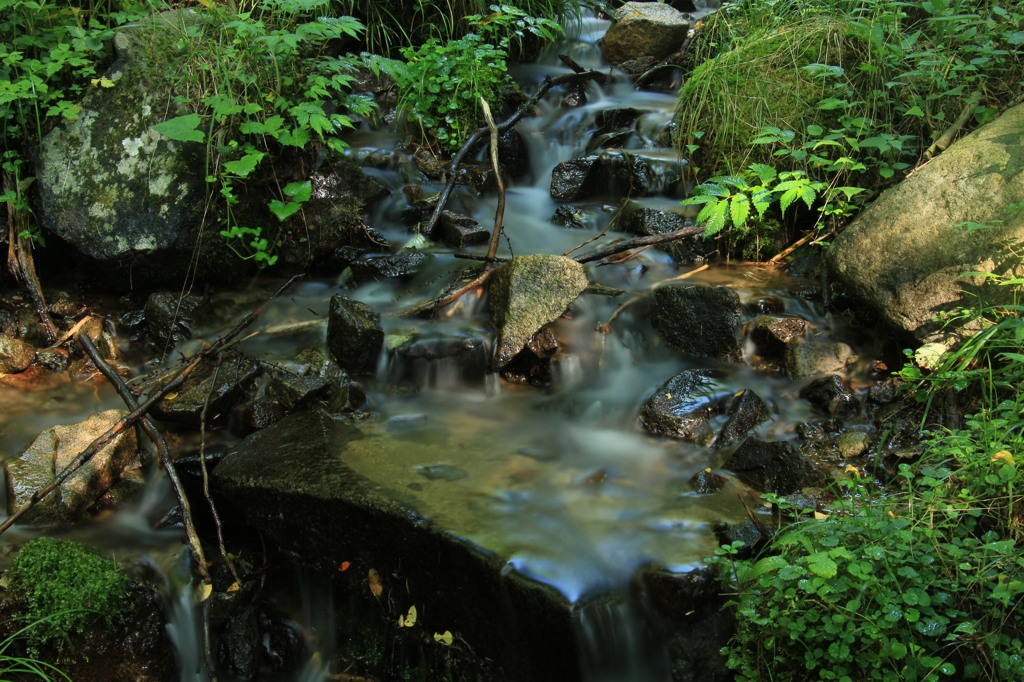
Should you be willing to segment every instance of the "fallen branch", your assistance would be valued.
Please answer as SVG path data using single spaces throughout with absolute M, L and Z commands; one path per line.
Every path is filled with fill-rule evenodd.
M 835 227 L 822 234 L 816 231 L 809 232 L 785 249 L 774 256 L 766 262 L 766 264 L 773 265 L 778 263 L 784 258 L 800 247 L 814 240 L 815 241 L 827 238 L 835 233 Z
M 50 317 L 36 272 L 31 247 L 31 241 L 22 235 L 28 228 L 25 214 L 17 209 L 12 202 L 7 202 L 8 251 L 7 262 L 8 270 L 24 287 L 32 301 L 41 326 L 49 341 L 53 342 L 58 336 L 57 328 Z M 7 194 L 16 191 L 9 173 L 3 173 L 3 188 Z
M 498 188 L 498 199 L 493 229 L 485 262 L 485 273 L 494 269 L 498 246 L 503 228 L 503 220 L 506 198 L 506 193 L 499 163 L 498 152 L 499 133 L 487 102 L 482 96 L 480 100 L 483 112 L 490 134 L 489 152 Z
M 438 199 L 437 205 L 427 223 L 421 231 L 425 234 L 432 234 L 457 182 L 457 172 L 463 161 L 482 141 L 491 131 L 490 126 L 483 126 L 475 131 L 451 160 L 447 173 L 448 180 Z M 596 71 L 588 71 L 580 73 L 565 74 L 554 78 L 546 77 L 538 91 L 512 115 L 496 126 L 499 135 L 511 128 L 523 118 L 528 111 L 532 110 L 547 91 L 556 86 L 604 78 L 604 74 Z
M 595 261 L 627 251 L 641 247 L 669 242 L 701 233 L 704 229 L 704 225 L 696 225 L 662 234 L 636 237 L 607 245 L 586 254 L 572 258 L 581 264 Z

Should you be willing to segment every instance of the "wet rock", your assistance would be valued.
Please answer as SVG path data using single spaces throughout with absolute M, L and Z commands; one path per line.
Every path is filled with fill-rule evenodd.
M 152 293 L 148 298 L 144 307 L 144 316 L 148 334 L 158 348 L 168 350 L 183 341 L 191 338 L 200 312 L 203 308 L 203 298 L 193 295 L 164 291 Z
M 734 397 L 728 411 L 729 416 L 715 440 L 715 445 L 719 447 L 731 444 L 740 440 L 750 431 L 760 424 L 772 418 L 772 410 L 753 390 L 745 389 Z
M 188 9 L 162 13 L 117 32 L 114 42 L 119 58 L 104 76 L 115 84 L 112 88 L 87 88 L 77 120 L 60 125 L 42 139 L 38 169 L 39 213 L 42 228 L 56 234 L 87 257 L 106 263 L 161 252 L 160 261 L 148 261 L 166 271 L 167 251 L 192 249 L 195 229 L 201 222 L 205 191 L 203 155 L 206 149 L 202 143 L 174 141 L 151 128 L 168 118 L 187 113 L 182 104 L 176 104 L 166 60 L 177 52 L 175 45 L 186 29 L 200 21 L 201 13 Z M 134 272 L 146 271 L 136 261 Z
M 761 315 L 776 315 L 785 312 L 785 304 L 781 299 L 775 296 L 764 296 L 759 298 L 753 303 L 753 308 L 755 312 Z
M 60 471 L 126 414 L 126 410 L 108 410 L 93 415 L 84 421 L 76 424 L 55 426 L 42 432 L 19 457 L 6 463 L 9 509 L 18 509 L 27 503 L 34 492 L 49 484 Z M 134 429 L 126 429 L 61 484 L 58 489 L 39 502 L 22 519 L 28 524 L 49 524 L 76 520 L 118 481 L 124 469 L 137 453 L 137 443 Z
M 739 297 L 734 290 L 726 287 L 695 286 L 681 283 L 672 283 L 654 289 L 653 325 L 672 348 L 687 356 L 713 358 L 738 362 L 742 357 L 741 319 L 742 309 Z
M 413 161 L 415 165 L 427 178 L 436 180 L 441 178 L 444 174 L 446 170 L 446 165 L 442 159 L 425 147 L 419 147 L 413 154 Z
M 882 405 L 889 404 L 894 401 L 903 383 L 902 378 L 890 376 L 870 386 L 868 390 L 868 398 L 871 402 Z
M 538 387 L 549 387 L 553 382 L 552 360 L 557 356 L 560 346 L 556 337 L 550 328 L 543 328 L 534 335 L 523 349 L 512 358 L 500 371 L 500 376 L 507 382 L 519 385 L 530 385 Z
M 375 371 L 379 354 L 383 344 L 384 334 L 380 324 L 380 316 L 367 305 L 339 294 L 331 297 L 328 325 L 328 334 L 327 343 L 330 353 L 340 366 L 353 375 L 368 375 Z
M 430 386 L 434 388 L 464 384 L 477 384 L 483 382 L 487 372 L 489 345 L 485 337 L 473 335 L 448 335 L 414 334 L 392 349 L 392 360 L 389 366 L 388 377 L 389 383 L 400 384 L 411 384 L 416 387 Z
M 212 473 L 214 495 L 242 513 L 247 523 L 282 551 L 299 557 L 302 563 L 333 577 L 336 589 L 365 597 L 379 614 L 380 605 L 366 587 L 368 568 L 376 570 L 390 599 L 399 604 L 416 604 L 418 611 L 462 637 L 477 656 L 504 670 L 514 670 L 516 679 L 547 681 L 580 679 L 577 657 L 564 655 L 575 640 L 570 602 L 549 586 L 530 580 L 510 568 L 507 557 L 461 539 L 458 532 L 449 532 L 440 520 L 421 516 L 408 501 L 421 493 L 397 480 L 372 477 L 367 461 L 387 461 L 397 450 L 408 451 L 411 440 L 390 435 L 379 425 L 355 423 L 308 414 L 296 414 L 239 442 Z M 418 438 L 414 446 L 423 449 L 426 461 L 455 444 L 434 444 Z M 425 489 L 446 488 L 445 483 L 426 481 L 414 473 Z M 507 679 L 506 675 L 484 670 L 481 679 Z M 340 560 L 349 561 L 355 570 L 338 573 Z M 495 608 L 480 609 L 480 604 L 493 604 Z M 386 641 L 395 641 L 397 627 Z M 529 628 L 516 627 L 522 623 L 534 624 Z M 459 656 L 454 649 L 444 655 Z
M 527 146 L 521 134 L 513 127 L 500 134 L 498 144 L 499 161 L 511 178 L 522 178 L 530 171 L 531 165 Z
M 498 268 L 490 278 L 488 296 L 491 324 L 498 334 L 491 366 L 497 369 L 505 366 L 530 340 L 539 329 L 559 318 L 589 283 L 585 267 L 568 257 L 538 254 L 517 257 Z
M 286 410 L 290 410 L 307 407 L 314 401 L 323 399 L 328 397 L 332 391 L 332 383 L 327 378 L 311 374 L 301 374 L 277 368 L 270 370 L 266 390 L 266 395 L 270 400 L 280 404 Z
M 570 201 L 589 198 L 632 196 L 646 196 L 651 190 L 654 177 L 649 161 L 643 157 L 620 150 L 616 150 L 570 160 L 556 165 L 552 172 L 551 195 L 555 200 Z
M 416 468 L 417 473 L 428 480 L 435 481 L 453 481 L 465 478 L 469 475 L 464 471 L 458 468 L 447 464 L 441 463 L 437 464 L 423 465 Z
M 481 164 L 463 163 L 457 171 L 456 175 L 458 184 L 471 187 L 478 193 L 484 193 L 497 190 L 497 183 L 493 168 L 489 163 L 485 164 Z
M 811 382 L 800 391 L 800 397 L 830 415 L 837 416 L 843 416 L 855 413 L 860 405 L 856 395 L 846 386 L 841 377 L 834 375 L 817 379 Z
M 641 205 L 637 202 L 629 201 L 623 208 L 618 221 L 618 229 L 624 232 L 641 236 L 664 234 L 692 225 L 692 221 L 677 213 Z M 714 241 L 704 239 L 702 235 L 698 234 L 657 247 L 671 255 L 676 262 L 683 263 L 702 262 L 715 251 Z
M 59 348 L 54 349 L 42 349 L 36 352 L 36 362 L 42 367 L 53 372 L 62 373 L 68 371 L 70 366 L 70 358 L 68 352 Z M 3 369 L 0 369 L 1 374 Z
M 323 379 L 329 382 L 331 386 L 329 396 L 325 398 L 318 394 L 313 398 L 318 408 L 329 414 L 338 414 L 355 410 L 365 402 L 365 394 L 360 385 L 351 379 L 347 371 L 334 362 L 318 349 L 304 348 L 297 353 L 295 372 L 301 375 Z
M 846 431 L 836 439 L 836 448 L 840 457 L 846 459 L 858 457 L 862 455 L 867 451 L 870 440 L 868 434 L 861 431 Z
M 713 434 L 707 420 L 723 412 L 731 394 L 718 383 L 714 370 L 702 369 L 692 369 L 681 372 L 664 383 L 642 405 L 639 417 L 640 425 L 650 433 L 693 442 L 708 442 Z
M 245 436 L 267 427 L 283 418 L 287 413 L 286 408 L 280 403 L 271 400 L 259 399 L 235 408 L 231 422 L 231 432 L 239 436 Z
M 905 181 L 884 192 L 834 240 L 825 259 L 837 278 L 856 297 L 870 304 L 887 322 L 914 335 L 919 341 L 938 341 L 952 330 L 939 314 L 960 306 L 972 308 L 979 299 L 993 306 L 1012 300 L 1014 287 L 1000 286 L 996 280 L 980 277 L 962 278 L 965 272 L 1022 273 L 1020 262 L 1005 246 L 1024 240 L 1024 212 L 1010 210 L 1024 200 L 1024 140 L 1019 133 L 1024 123 L 1024 104 L 1007 109 L 1000 117 L 960 139 Z M 967 231 L 965 221 L 989 225 L 994 229 Z
M 569 205 L 562 205 L 557 207 L 550 220 L 554 224 L 573 229 L 587 229 L 587 216 L 586 212 L 577 207 Z
M 793 379 L 798 379 L 837 373 L 845 373 L 851 364 L 858 358 L 847 344 L 838 342 L 810 341 L 787 344 L 784 359 L 785 374 Z
M 9 335 L 0 333 L 0 373 L 5 374 L 21 372 L 28 368 L 34 360 L 36 352 L 33 346 L 19 339 Z
M 431 238 L 456 248 L 464 248 L 469 245 L 487 242 L 490 237 L 490 231 L 471 217 L 444 210 L 441 215 L 434 233 Z
M 720 545 L 734 545 L 738 543 L 744 543 L 736 556 L 740 559 L 753 557 L 770 538 L 766 533 L 762 532 L 762 528 L 750 520 L 745 520 L 734 524 L 727 524 L 723 523 L 715 527 L 715 533 Z
M 728 482 L 728 478 L 716 473 L 711 468 L 706 468 L 693 476 L 690 480 L 690 484 L 695 492 L 699 494 L 711 494 L 716 493 L 722 490 Z
M 804 457 L 795 445 L 787 441 L 768 442 L 747 438 L 726 461 L 725 467 L 735 473 L 744 481 L 760 491 L 786 495 L 797 491 L 806 486 L 813 485 L 821 480 L 822 476 L 817 467 Z
M 633 124 L 640 115 L 640 111 L 636 109 L 627 107 L 618 109 L 610 109 L 599 111 L 595 116 L 596 129 L 592 135 L 587 147 L 588 152 L 601 148 L 624 147 L 633 133 Z
M 804 340 L 810 328 L 806 320 L 793 316 L 761 315 L 751 323 L 748 335 L 760 355 L 765 358 L 774 359 L 783 359 L 788 345 Z
M 613 63 L 644 57 L 664 58 L 679 49 L 689 30 L 689 19 L 679 11 L 662 2 L 627 2 L 613 14 L 615 20 L 601 41 L 602 54 L 606 60 Z
M 242 399 L 248 386 L 260 370 L 258 363 L 240 354 L 228 354 L 219 361 L 201 363 L 178 390 L 169 394 L 155 404 L 153 414 L 156 418 L 191 428 L 198 428 L 205 414 L 207 425 L 223 422 L 228 418 L 235 404 Z
M 392 255 L 383 255 L 354 260 L 349 264 L 354 280 L 360 283 L 373 280 L 404 277 L 414 275 L 429 258 L 428 254 L 416 251 L 407 251 Z

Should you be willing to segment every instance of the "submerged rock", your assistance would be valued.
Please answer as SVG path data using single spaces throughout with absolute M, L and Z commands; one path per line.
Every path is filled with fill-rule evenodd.
M 330 353 L 340 366 L 354 375 L 368 375 L 375 371 L 378 357 L 384 341 L 384 333 L 380 323 L 380 316 L 364 303 L 338 294 L 331 297 L 328 322 L 327 343 Z
M 538 254 L 516 257 L 496 270 L 490 279 L 488 294 L 491 323 L 497 333 L 492 365 L 496 369 L 506 366 L 527 344 L 542 327 L 559 318 L 589 283 L 585 267 L 568 257 Z
M 680 48 L 689 30 L 689 18 L 669 5 L 661 2 L 627 2 L 613 14 L 615 20 L 601 41 L 602 54 L 606 60 L 613 63 L 645 57 L 660 59 L 668 56 Z
M 726 468 L 736 473 L 741 479 L 760 491 L 786 495 L 819 482 L 823 477 L 819 469 L 810 461 L 803 456 L 795 445 L 787 441 L 768 442 L 747 438 L 728 459 L 725 464 Z
M 859 401 L 855 393 L 850 390 L 839 376 L 833 375 L 815 380 L 800 390 L 800 397 L 806 400 L 827 414 L 835 416 L 844 416 L 858 411 Z
M 741 331 L 742 307 L 738 294 L 729 287 L 697 286 L 679 283 L 672 283 L 654 289 L 653 325 L 672 348 L 687 356 L 722 359 L 737 362 L 742 358 L 742 342 Z
M 55 426 L 42 432 L 17 459 L 5 463 L 9 508 L 13 511 L 25 505 L 36 491 L 51 483 L 57 474 L 94 441 L 127 414 L 127 410 L 108 410 L 93 415 L 84 421 L 76 424 Z M 49 524 L 76 520 L 120 479 L 122 472 L 137 452 L 137 443 L 134 429 L 125 429 L 86 463 L 68 478 L 53 492 L 32 508 L 23 518 L 23 522 L 31 524 Z

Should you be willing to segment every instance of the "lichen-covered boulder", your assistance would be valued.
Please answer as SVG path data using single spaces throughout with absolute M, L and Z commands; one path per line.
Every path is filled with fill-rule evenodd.
M 568 307 L 589 284 L 585 268 L 579 263 L 565 256 L 537 254 L 517 257 L 497 269 L 489 281 L 489 303 L 491 323 L 498 335 L 491 367 L 497 369 L 505 366 L 524 348 L 537 331 L 560 317 Z
M 56 475 L 96 439 L 128 413 L 124 410 L 108 410 L 93 415 L 84 421 L 76 424 L 54 426 L 42 432 L 19 457 L 6 463 L 9 508 L 15 510 L 26 504 L 35 492 L 52 482 Z M 25 515 L 23 521 L 30 524 L 49 524 L 76 520 L 120 479 L 122 472 L 137 452 L 137 443 L 134 429 L 125 429 L 108 444 Z
M 742 340 L 741 333 L 742 307 L 738 294 L 728 287 L 695 286 L 681 283 L 672 283 L 654 289 L 653 323 L 656 329 L 672 348 L 687 356 L 739 361 L 742 356 Z
M 101 262 L 129 260 L 149 253 L 194 247 L 194 236 L 202 214 L 205 192 L 204 145 L 196 142 L 176 142 L 153 130 L 152 126 L 184 112 L 175 103 L 170 74 L 175 56 L 174 41 L 199 15 L 190 9 L 156 15 L 155 20 L 120 30 L 114 39 L 119 58 L 104 77 L 114 85 L 92 89 L 84 98 L 78 119 L 56 128 L 42 139 L 38 171 L 39 214 L 42 227 L 72 245 L 84 255 Z
M 608 62 L 618 62 L 645 57 L 664 58 L 679 49 L 689 30 L 689 20 L 685 15 L 669 5 L 661 2 L 627 2 L 614 13 L 615 21 L 601 41 L 602 54 Z
M 961 306 L 974 307 L 979 297 L 989 303 L 1007 302 L 1015 290 L 981 277 L 960 278 L 966 272 L 1022 273 L 1018 258 L 1010 255 L 1006 245 L 1024 241 L 1024 212 L 1011 208 L 1024 201 L 1024 105 L 1018 105 L 959 141 L 895 187 L 885 192 L 838 236 L 827 253 L 827 261 L 836 276 L 852 294 L 874 307 L 886 321 L 924 341 L 938 341 L 946 331 L 934 317 Z M 969 230 L 965 222 L 989 225 L 991 229 Z

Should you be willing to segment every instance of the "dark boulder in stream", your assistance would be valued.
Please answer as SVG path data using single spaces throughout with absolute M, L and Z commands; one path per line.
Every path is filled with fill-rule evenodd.
M 734 472 L 743 480 L 755 488 L 764 492 L 786 495 L 824 480 L 823 473 L 810 461 L 803 456 L 795 445 L 787 441 L 767 442 L 748 437 L 726 461 L 725 468 Z
M 375 371 L 378 357 L 384 341 L 384 333 L 380 323 L 380 316 L 367 305 L 339 294 L 331 297 L 328 322 L 327 344 L 331 354 L 340 366 L 353 375 L 368 375 Z
M 742 358 L 742 346 L 741 325 L 743 309 L 738 295 L 733 289 L 726 287 L 695 286 L 681 283 L 671 283 L 654 289 L 654 303 L 653 322 L 656 329 L 672 348 L 687 356 L 737 361 Z
M 638 420 L 644 429 L 654 434 L 693 442 L 708 443 L 714 436 L 708 421 L 714 416 L 723 412 L 731 394 L 716 379 L 716 373 L 709 369 L 692 369 L 681 372 L 664 383 L 643 403 Z
M 550 193 L 554 199 L 568 201 L 590 198 L 621 196 L 645 196 L 652 192 L 655 175 L 647 158 L 620 150 L 615 150 L 562 162 L 553 168 Z

